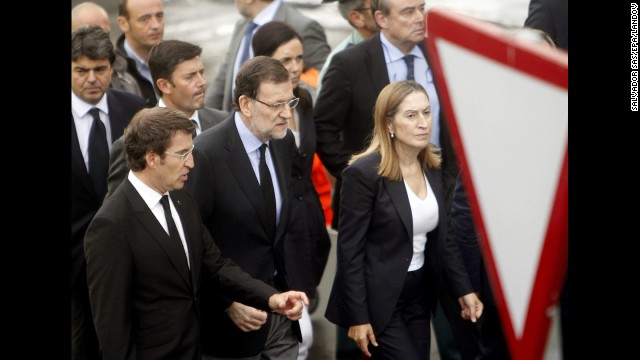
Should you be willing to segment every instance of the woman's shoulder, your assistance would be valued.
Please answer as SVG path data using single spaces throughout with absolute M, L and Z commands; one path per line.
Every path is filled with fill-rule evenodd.
M 377 175 L 381 157 L 379 152 L 374 152 L 358 159 L 348 166 L 346 170 L 355 171 L 363 173 L 367 175 Z

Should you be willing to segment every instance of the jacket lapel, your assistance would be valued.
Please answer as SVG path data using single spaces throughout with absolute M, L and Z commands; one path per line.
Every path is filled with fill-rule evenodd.
M 231 120 L 220 126 L 226 126 L 225 133 L 225 148 L 228 152 L 227 163 L 234 177 L 247 198 L 254 208 L 262 225 L 268 234 L 266 214 L 266 210 L 260 189 L 259 183 L 251 166 L 250 160 L 241 141 L 239 134 L 232 116 Z
M 390 180 L 384 177 L 384 183 L 393 204 L 403 223 L 409 239 L 413 239 L 413 222 L 410 205 L 407 192 L 403 180 L 398 181 Z
M 174 268 L 180 275 L 188 287 L 191 288 L 191 281 L 187 262 L 182 244 L 171 240 L 167 233 L 158 221 L 142 198 L 128 180 L 119 186 L 125 186 L 125 190 L 134 210 L 134 215 L 149 233 L 152 238 L 162 248 L 169 258 Z M 184 218 L 181 213 L 181 219 Z

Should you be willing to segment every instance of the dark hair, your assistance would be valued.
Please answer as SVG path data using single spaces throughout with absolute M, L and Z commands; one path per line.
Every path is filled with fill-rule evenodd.
M 282 84 L 280 83 L 290 82 L 289 72 L 278 60 L 265 56 L 257 56 L 246 61 L 239 70 L 235 80 L 235 86 L 234 97 L 232 105 L 235 110 L 239 110 L 239 98 L 243 95 L 253 99 L 255 98 L 261 84 L 265 83 Z
M 120 0 L 118 6 L 118 15 L 121 16 L 126 17 L 124 18 L 129 19 L 129 15 L 127 7 L 128 1 L 129 0 Z
M 183 62 L 194 58 L 201 55 L 202 51 L 201 47 L 190 43 L 178 40 L 166 40 L 152 46 L 149 56 L 148 65 L 153 81 L 153 85 L 158 95 L 162 95 L 157 86 L 157 79 L 166 79 L 173 84 L 172 80 L 172 76 L 177 66 Z
M 72 32 L 71 47 L 71 51 L 72 61 L 75 61 L 81 57 L 85 56 L 92 60 L 99 60 L 108 59 L 111 65 L 115 60 L 115 55 L 114 48 L 108 33 L 103 30 L 99 25 L 84 25 Z
M 145 156 L 148 151 L 153 151 L 164 158 L 166 149 L 170 146 L 172 137 L 176 132 L 181 131 L 191 135 L 195 129 L 195 125 L 181 112 L 177 110 L 165 107 L 153 107 L 151 108 L 144 108 L 136 113 L 129 124 L 126 128 L 124 134 L 124 148 L 129 168 L 133 171 L 142 171 L 146 166 L 146 161 Z
M 296 38 L 302 43 L 301 37 L 288 25 L 282 22 L 273 21 L 259 27 L 257 31 L 254 34 L 252 40 L 252 47 L 254 52 L 254 56 L 258 56 L 262 55 L 271 57 L 281 45 Z

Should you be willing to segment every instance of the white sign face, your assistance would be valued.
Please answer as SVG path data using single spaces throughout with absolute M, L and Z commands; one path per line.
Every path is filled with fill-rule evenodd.
M 486 231 L 505 299 L 517 338 L 522 335 L 535 278 L 563 163 L 568 135 L 568 95 L 567 90 L 466 49 L 439 37 L 436 45 L 457 123 L 457 127 Z

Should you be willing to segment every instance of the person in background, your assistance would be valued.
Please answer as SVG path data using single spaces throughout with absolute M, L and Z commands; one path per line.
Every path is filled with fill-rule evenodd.
M 323 27 L 316 21 L 307 17 L 290 5 L 280 0 L 234 0 L 235 5 L 242 18 L 235 25 L 229 48 L 224 61 L 220 66 L 214 81 L 207 94 L 206 102 L 207 106 L 226 111 L 230 111 L 232 107 L 231 103 L 234 98 L 234 81 L 240 68 L 245 61 L 253 56 L 251 48 L 251 39 L 259 27 L 271 21 L 280 21 L 285 23 L 295 30 L 301 37 L 304 50 L 304 66 L 301 78 L 307 83 L 315 88 L 317 75 L 331 49 L 327 42 L 326 36 Z
M 149 56 L 149 66 L 155 89 L 160 96 L 158 107 L 167 107 L 176 109 L 182 112 L 197 126 L 193 134 L 194 137 L 203 131 L 219 123 L 229 115 L 219 110 L 204 107 L 204 94 L 207 86 L 204 70 L 204 66 L 201 58 L 202 48 L 193 44 L 178 40 L 165 40 L 153 46 Z M 129 170 L 123 148 L 124 142 L 124 136 L 114 142 L 110 155 L 109 164 L 108 187 L 108 196 L 110 196 L 126 177 Z
M 71 13 L 71 30 L 72 32 L 81 26 L 86 25 L 99 25 L 105 32 L 110 33 L 111 29 L 108 14 L 104 8 L 92 2 L 83 2 L 73 7 Z
M 142 95 L 145 99 L 146 107 L 157 106 L 158 98 L 154 90 L 153 82 L 148 65 L 149 56 L 152 46 L 163 40 L 164 32 L 164 9 L 163 0 L 120 0 L 118 8 L 118 25 L 123 34 L 116 40 L 116 54 L 126 60 L 126 70 L 135 80 Z
M 144 100 L 139 96 L 109 88 L 112 77 L 112 67 L 115 57 L 113 45 L 108 34 L 99 25 L 84 25 L 71 33 L 71 136 L 71 286 L 71 348 L 73 360 L 88 359 L 99 359 L 99 349 L 92 319 L 87 286 L 86 267 L 83 240 L 87 227 L 102 203 L 106 193 L 109 148 L 114 140 L 122 135 L 125 127 L 130 121 L 134 114 L 144 106 Z
M 84 2 L 75 6 L 72 10 L 71 14 L 72 32 L 84 25 L 99 25 L 105 32 L 110 33 L 110 20 L 105 9 L 98 5 L 92 2 Z M 126 72 L 126 60 L 121 56 L 117 55 L 112 65 L 112 77 L 110 85 L 111 88 L 132 93 L 137 95 L 141 95 L 140 90 L 134 78 Z
M 262 282 L 251 277 L 230 260 L 223 257 L 210 234 L 202 222 L 196 202 L 183 187 L 194 164 L 192 157 L 192 136 L 195 126 L 182 112 L 170 108 L 156 107 L 140 110 L 134 117 L 125 132 L 125 149 L 131 170 L 122 185 L 106 200 L 89 225 L 84 240 L 87 263 L 87 273 L 93 317 L 104 360 L 131 359 L 185 359 L 200 360 L 200 289 L 202 283 L 208 283 L 218 292 L 266 311 L 272 311 L 293 320 L 299 319 L 304 305 L 309 301 L 304 293 L 293 291 L 282 293 Z
M 378 28 L 373 17 L 373 13 L 371 9 L 371 0 L 323 0 L 322 4 L 338 1 L 338 9 L 341 15 L 349 24 L 353 29 L 352 33 L 339 43 L 331 52 L 328 56 L 318 76 L 317 88 L 317 92 L 320 93 L 323 78 L 327 71 L 332 58 L 337 53 L 366 39 L 378 33 Z
M 557 47 L 568 51 L 568 0 L 530 0 L 528 10 L 528 14 L 523 26 L 530 28 L 537 29 L 549 34 L 553 42 Z
M 385 86 L 378 97 L 373 115 L 374 125 L 370 144 L 364 151 L 353 156 L 343 174 L 343 179 L 337 253 L 337 270 L 325 316 L 329 321 L 348 329 L 349 337 L 354 340 L 364 355 L 376 359 L 398 359 L 409 360 L 428 359 L 430 352 L 430 311 L 435 312 L 441 280 L 447 282 L 457 295 L 463 318 L 475 322 L 482 314 L 483 306 L 473 289 L 456 243 L 447 236 L 449 219 L 440 156 L 430 141 L 433 128 L 432 110 L 427 91 L 418 83 L 412 80 L 402 80 Z
M 294 134 L 287 128 L 294 109 L 300 100 L 294 96 L 289 72 L 279 61 L 265 56 L 258 56 L 247 60 L 238 73 L 234 97 L 235 111 L 221 123 L 196 137 L 194 155 L 196 166 L 186 185 L 198 203 L 203 221 L 223 253 L 251 275 L 283 291 L 291 289 L 288 280 L 286 261 L 285 235 L 288 231 L 291 202 L 292 159 L 295 149 Z M 223 297 L 203 286 L 202 299 L 202 340 L 204 359 L 296 359 L 301 338 L 299 323 L 278 315 L 265 312 L 252 306 Z
M 252 45 L 255 56 L 269 56 L 281 62 L 289 72 L 294 96 L 300 99 L 298 105 L 292 112 L 293 116 L 288 119 L 288 126 L 294 135 L 296 146 L 292 155 L 291 184 L 290 194 L 291 200 L 289 221 L 285 238 L 285 259 L 290 287 L 305 292 L 310 299 L 317 296 L 317 288 L 322 278 L 329 254 L 331 244 L 327 230 L 322 206 L 311 179 L 315 150 L 315 130 L 312 114 L 312 98 L 309 92 L 301 86 L 300 76 L 303 68 L 303 49 L 300 36 L 289 26 L 281 22 L 274 21 L 261 26 L 253 36 Z M 298 351 L 298 360 L 306 359 L 313 342 L 313 331 L 308 308 L 305 307 L 303 316 L 299 321 L 303 340 Z

